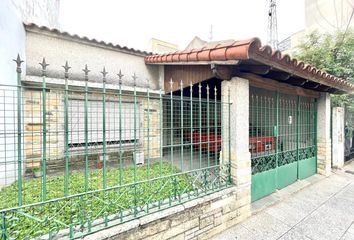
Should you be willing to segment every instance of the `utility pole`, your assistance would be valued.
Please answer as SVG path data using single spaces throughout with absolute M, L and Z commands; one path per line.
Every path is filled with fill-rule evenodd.
M 276 0 L 269 0 L 270 4 L 269 6 L 268 17 L 268 36 L 267 43 L 274 49 L 278 49 L 278 37 L 277 24 L 276 5 Z

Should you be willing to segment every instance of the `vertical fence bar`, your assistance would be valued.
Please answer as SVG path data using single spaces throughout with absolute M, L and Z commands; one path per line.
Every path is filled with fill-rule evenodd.
M 148 81 L 147 94 L 147 126 L 148 124 L 147 131 L 148 131 L 147 133 L 148 137 L 147 142 L 147 153 L 148 157 L 147 172 L 147 179 L 149 179 L 150 175 L 150 87 L 149 80 L 146 81 Z
M 217 152 L 218 138 L 218 119 L 217 115 L 218 111 L 217 102 L 217 88 L 215 85 L 214 92 L 214 113 L 215 111 L 214 118 L 214 133 L 215 131 L 214 140 L 214 156 L 215 164 L 216 166 L 218 162 L 217 156 L 218 156 Z
M 173 135 L 173 120 L 174 122 L 173 115 L 173 82 L 171 77 L 170 84 L 170 163 L 172 167 L 173 165 L 174 158 L 173 155 L 173 146 L 174 142 Z M 171 168 L 171 171 L 173 171 L 173 168 Z
M 180 104 L 181 118 L 180 116 L 181 122 L 181 152 L 180 150 L 181 158 L 181 171 L 183 171 L 184 157 L 184 120 L 183 103 L 184 105 L 183 98 L 183 82 L 181 79 L 180 84 Z
M 136 81 L 137 77 L 134 72 L 133 78 L 134 90 L 134 131 L 134 148 L 133 155 L 134 173 L 134 215 L 136 218 L 137 212 L 137 206 L 138 202 L 137 197 L 137 184 L 136 186 L 137 178 L 136 157 L 137 146 L 136 137 L 137 137 L 136 133 L 137 121 L 136 117 L 137 111 L 136 106 L 137 108 L 137 100 L 136 85 Z
M 46 201 L 46 171 L 47 151 L 47 147 L 46 149 L 47 141 L 47 133 L 46 114 L 47 114 L 46 109 L 46 68 L 49 64 L 46 63 L 45 59 L 44 57 L 42 63 L 38 63 L 42 66 L 42 126 L 43 130 L 42 145 L 42 171 L 43 175 L 42 180 L 42 201 Z
M 207 148 L 208 146 L 207 153 L 207 166 L 210 167 L 210 100 L 209 85 L 206 86 L 207 94 L 207 135 L 208 133 L 207 142 Z
M 118 74 L 119 80 L 119 167 L 120 165 L 119 170 L 120 171 L 119 178 L 119 184 L 122 185 L 123 169 L 122 155 L 123 151 L 122 146 L 122 79 L 123 75 L 120 70 Z
M 221 137 L 220 139 L 221 143 L 221 155 L 219 160 L 221 160 L 223 165 L 225 164 L 225 155 L 226 155 L 224 143 L 224 139 L 225 133 L 224 124 L 223 124 L 226 118 L 225 117 L 224 109 L 225 105 L 221 97 L 220 102 L 220 117 L 221 127 L 220 131 Z M 219 163 L 221 166 L 220 162 Z
M 65 81 L 65 90 L 64 95 L 65 93 L 64 108 L 64 131 L 65 137 L 64 142 L 65 146 L 65 180 L 64 195 L 68 197 L 68 191 L 69 171 L 69 131 L 68 127 L 69 123 L 68 114 L 69 103 L 68 98 L 68 79 L 69 75 L 68 72 L 70 68 L 67 61 L 66 60 L 66 64 L 63 67 L 65 71 L 64 75 Z
M 21 65 L 23 62 L 18 54 L 16 59 L 12 60 L 15 61 L 17 65 L 16 69 L 17 75 L 17 171 L 18 169 L 17 176 L 18 180 L 17 184 L 18 190 L 18 205 L 21 206 L 22 204 L 22 142 L 21 144 L 22 136 L 21 122 L 22 118 L 22 103 L 21 99 L 22 89 L 21 76 L 22 68 L 21 70 Z M 5 213 L 3 216 L 5 223 Z
M 317 166 L 318 168 L 317 161 L 318 152 L 317 141 L 318 133 L 317 129 L 317 125 L 318 111 L 317 113 L 318 100 L 316 99 L 314 99 L 314 104 L 313 108 L 314 114 L 314 127 L 313 132 L 314 130 L 314 134 L 313 138 L 314 137 L 313 141 L 315 149 L 315 153 L 313 154 L 315 154 L 316 164 L 316 174 L 317 172 Z
M 199 90 L 199 122 L 199 168 L 203 167 L 202 166 L 202 108 L 201 95 L 201 91 L 202 87 L 200 82 L 198 86 Z
M 230 184 L 232 183 L 231 172 L 231 108 L 230 91 L 230 86 L 228 89 L 228 123 L 229 121 L 228 128 L 228 138 L 229 150 L 228 155 L 229 153 L 228 166 L 228 178 Z
M 299 179 L 299 159 L 300 161 L 299 154 L 299 137 L 300 131 L 299 133 L 299 128 L 301 119 L 301 115 L 302 115 L 300 111 L 300 96 L 297 96 L 297 100 L 296 117 L 296 148 L 296 152 L 297 170 L 297 179 Z
M 193 85 L 191 81 L 190 86 L 190 170 L 192 170 L 193 156 Z
M 103 113 L 102 117 L 103 125 L 103 187 L 105 190 L 107 186 L 106 171 L 107 173 L 106 154 L 107 154 L 106 151 L 107 146 L 106 139 L 106 75 L 108 74 L 105 69 L 105 67 L 104 67 L 102 72 L 101 72 L 103 76 L 102 81 L 103 79 L 103 100 L 102 98 L 103 104 Z
M 85 139 L 85 190 L 87 193 L 88 189 L 88 74 L 90 71 L 87 66 L 86 64 L 84 69 L 83 69 L 85 76 L 85 80 L 84 99 L 84 121 Z
M 276 174 L 275 178 L 276 182 L 276 186 L 278 186 L 278 178 L 279 156 L 278 152 L 279 152 L 279 116 L 279 93 L 277 90 L 276 95 L 276 121 L 274 130 L 275 130 L 274 134 L 275 134 L 276 141 L 275 146 L 276 144 L 275 151 L 275 160 Z
M 162 90 L 161 87 L 159 91 L 160 111 L 159 115 L 160 125 L 160 165 L 159 169 L 160 171 L 160 176 L 162 176 L 162 167 L 163 149 L 163 101 L 162 94 Z
M 256 113 L 256 125 L 255 129 L 256 133 L 255 132 L 256 138 L 256 142 L 255 140 L 256 144 L 255 151 L 255 156 L 258 157 L 258 139 L 259 133 L 258 135 L 259 131 L 259 115 L 260 111 L 259 107 L 258 103 L 259 105 L 259 95 L 256 95 L 255 98 L 255 102 L 254 109 Z
M 1 230 L 0 228 L 1 232 L 1 239 L 6 240 L 8 239 L 7 229 L 6 218 L 6 213 L 4 212 L 2 213 L 1 214 L 2 221 L 1 226 Z

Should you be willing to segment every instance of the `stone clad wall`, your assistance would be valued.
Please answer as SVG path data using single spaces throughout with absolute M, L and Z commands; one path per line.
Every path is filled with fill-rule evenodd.
M 26 168 L 39 167 L 40 165 L 42 154 L 42 137 L 43 133 L 42 114 L 42 91 L 37 89 L 35 90 L 26 89 L 23 95 L 24 109 L 25 139 L 24 143 L 25 149 Z M 47 115 L 46 113 L 47 143 L 47 156 L 49 161 L 54 158 L 64 157 L 64 117 L 63 112 L 64 106 L 63 101 L 64 97 L 62 93 L 57 91 L 47 92 L 46 97 L 47 98 L 46 107 Z
M 330 133 L 330 116 L 331 112 L 330 107 L 330 97 L 328 93 L 322 93 L 318 100 L 317 111 L 317 173 L 324 175 L 329 175 L 331 171 L 331 163 L 332 159 L 331 152 L 331 145 L 332 145 Z
M 208 239 L 217 234 L 242 221 L 249 216 L 249 208 L 248 204 L 239 199 L 239 195 L 236 187 L 232 187 L 198 199 L 192 200 L 183 204 L 148 215 L 135 220 L 86 236 L 84 240 L 113 239 L 137 240 L 182 239 Z

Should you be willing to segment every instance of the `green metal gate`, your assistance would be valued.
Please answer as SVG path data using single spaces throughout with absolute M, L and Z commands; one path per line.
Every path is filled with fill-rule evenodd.
M 259 199 L 273 192 L 277 189 L 283 188 L 291 184 L 297 180 L 306 178 L 316 173 L 317 166 L 316 151 L 316 99 L 312 98 L 285 94 L 278 93 L 256 88 L 251 88 L 250 101 L 250 133 L 249 144 L 250 148 L 252 165 L 252 201 Z

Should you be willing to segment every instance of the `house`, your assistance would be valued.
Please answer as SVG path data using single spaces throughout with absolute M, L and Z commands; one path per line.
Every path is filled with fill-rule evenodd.
M 354 85 L 261 44 L 260 39 L 234 40 L 206 43 L 196 39 L 190 49 L 164 54 L 155 54 L 97 40 L 70 34 L 57 29 L 33 24 L 24 24 L 25 34 L 24 63 L 19 55 L 13 64 L 14 78 L 12 84 L 2 86 L 0 106 L 3 144 L 0 201 L 0 232 L 4 239 L 32 237 L 37 238 L 143 239 L 197 238 L 206 239 L 242 221 L 252 214 L 251 203 L 276 191 L 315 174 L 328 175 L 331 171 L 330 94 L 354 93 Z M 40 177 L 30 174 L 39 169 Z M 197 47 L 197 42 L 205 45 Z

